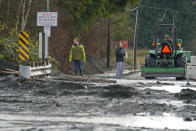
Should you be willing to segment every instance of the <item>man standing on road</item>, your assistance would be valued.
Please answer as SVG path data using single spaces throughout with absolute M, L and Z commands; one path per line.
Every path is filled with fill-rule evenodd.
M 86 60 L 85 51 L 83 45 L 80 45 L 79 40 L 79 38 L 74 38 L 74 45 L 72 45 L 70 53 L 69 62 L 72 62 L 73 60 L 74 70 L 75 75 L 78 75 L 78 69 L 79 69 L 81 77 L 82 75 L 83 77 L 83 62 L 87 61 Z
M 121 75 L 122 76 L 124 68 L 124 57 L 126 53 L 125 52 L 123 48 L 122 49 L 122 44 L 120 41 L 117 46 L 115 56 L 116 54 L 116 67 L 117 65 L 116 70 L 116 78 L 119 79 L 120 79 Z

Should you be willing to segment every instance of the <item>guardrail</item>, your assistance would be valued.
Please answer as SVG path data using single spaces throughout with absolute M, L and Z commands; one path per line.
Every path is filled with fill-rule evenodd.
M 31 78 L 44 76 L 49 75 L 52 71 L 52 66 L 50 62 L 39 62 L 35 63 L 29 63 L 31 64 L 27 66 L 25 65 L 20 65 L 19 68 L 19 76 L 24 78 L 29 79 Z

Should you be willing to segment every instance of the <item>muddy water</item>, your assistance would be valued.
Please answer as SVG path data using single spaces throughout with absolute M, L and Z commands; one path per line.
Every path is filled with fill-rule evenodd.
M 186 81 L 178 82 L 172 81 L 168 82 L 163 80 L 157 82 L 156 80 L 150 81 L 140 80 L 136 81 L 122 80 L 117 82 L 122 84 L 124 86 L 114 85 L 104 85 L 98 84 L 98 86 L 92 85 L 84 85 L 67 83 L 55 82 L 25 81 L 25 82 L 16 80 L 12 78 L 8 78 L 3 81 L 4 85 L 0 83 L 0 130 L 22 130 L 35 131 L 56 130 L 85 131 L 100 131 L 104 130 L 111 131 L 147 130 L 163 130 L 170 129 L 177 130 L 181 129 L 186 130 L 196 130 L 196 92 L 194 92 L 196 83 L 191 82 L 192 86 L 186 86 Z

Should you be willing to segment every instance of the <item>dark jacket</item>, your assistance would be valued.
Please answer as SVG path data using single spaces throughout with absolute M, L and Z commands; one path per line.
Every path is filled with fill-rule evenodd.
M 173 43 L 172 40 L 171 41 L 170 39 L 166 41 L 162 41 L 161 44 L 162 44 L 166 43 L 171 45 L 171 47 Z
M 116 51 L 115 55 L 116 53 L 116 62 L 120 62 L 125 60 L 124 59 L 125 54 L 126 54 L 124 49 L 122 48 L 117 48 Z

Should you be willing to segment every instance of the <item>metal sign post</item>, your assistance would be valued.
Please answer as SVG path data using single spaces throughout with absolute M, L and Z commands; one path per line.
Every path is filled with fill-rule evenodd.
M 46 26 L 44 27 L 45 39 L 45 57 L 47 60 L 48 56 L 48 38 L 50 37 L 50 33 L 51 27 Z
M 42 49 L 42 32 L 40 32 L 39 35 L 39 57 L 41 60 L 42 57 L 42 53 L 41 55 Z

